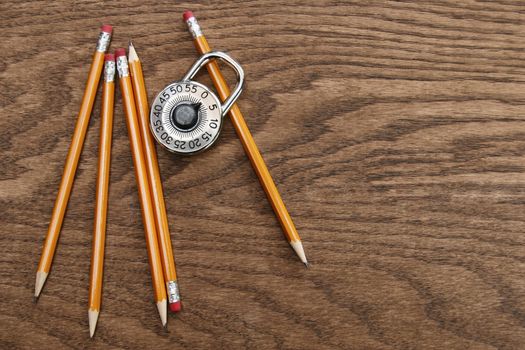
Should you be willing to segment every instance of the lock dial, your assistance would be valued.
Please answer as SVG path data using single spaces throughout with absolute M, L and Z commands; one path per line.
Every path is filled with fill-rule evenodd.
M 157 96 L 152 104 L 150 118 L 150 126 L 153 134 L 157 141 L 170 151 L 181 155 L 191 155 L 207 149 L 216 141 L 222 127 L 222 117 L 221 102 L 213 92 L 203 85 L 194 81 L 187 80 L 175 82 L 165 87 Z

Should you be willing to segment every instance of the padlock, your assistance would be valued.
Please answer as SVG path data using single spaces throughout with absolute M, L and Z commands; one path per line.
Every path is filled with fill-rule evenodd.
M 217 140 L 223 125 L 223 118 L 235 102 L 241 93 L 244 82 L 244 73 L 242 67 L 226 53 L 220 52 L 210 52 L 200 57 L 187 72 L 181 81 L 175 81 L 164 88 L 155 98 L 152 105 L 150 115 L 150 128 L 156 140 L 169 151 L 182 155 L 192 155 L 204 151 L 213 145 Z M 209 88 L 202 84 L 191 80 L 202 67 L 215 57 L 223 60 L 234 69 L 237 75 L 237 86 L 223 104 L 217 96 Z

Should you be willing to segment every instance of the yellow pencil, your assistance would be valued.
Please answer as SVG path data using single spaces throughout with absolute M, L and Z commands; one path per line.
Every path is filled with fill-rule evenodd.
M 106 228 L 107 209 L 110 167 L 112 132 L 115 86 L 114 82 L 115 70 L 115 58 L 113 54 L 105 54 L 104 80 L 102 102 L 98 169 L 97 180 L 95 214 L 90 276 L 90 283 L 88 307 L 88 314 L 90 337 L 93 337 L 96 327 L 100 310 L 102 285 Z
M 140 60 L 132 43 L 130 42 L 128 54 L 129 64 L 138 115 L 138 121 L 142 138 L 147 171 L 153 206 L 164 275 L 167 290 L 169 307 L 172 312 L 177 312 L 181 310 L 181 306 L 180 297 L 170 235 L 160 174 L 158 164 L 155 145 L 152 135 L 149 128 L 149 107 L 144 79 Z
M 234 104 L 228 113 L 245 151 L 250 160 L 253 167 L 279 221 L 288 241 L 302 262 L 308 267 L 308 264 L 300 237 L 289 214 L 274 182 L 242 115 L 238 106 Z M 185 11 L 183 17 L 194 40 L 194 44 L 197 50 L 201 55 L 210 52 L 211 50 L 194 15 L 191 11 Z M 208 71 L 216 89 L 220 97 L 223 101 L 230 95 L 230 91 L 222 74 L 219 69 L 218 65 L 214 60 L 207 64 Z
M 150 266 L 152 280 L 155 293 L 155 299 L 159 313 L 163 326 L 166 326 L 167 320 L 167 308 L 166 291 L 165 287 L 161 261 L 154 218 L 154 213 L 150 193 L 141 137 L 135 103 L 129 71 L 129 66 L 127 61 L 125 49 L 116 49 L 115 54 L 116 58 L 121 90 L 129 136 L 130 143 L 135 170 L 135 174 L 141 206 Z
M 35 300 L 39 296 L 50 271 L 65 212 L 69 198 L 86 133 L 104 62 L 104 54 L 108 47 L 111 39 L 112 27 L 108 25 L 102 25 L 101 31 L 90 69 L 86 86 L 69 151 L 66 160 L 59 189 L 53 210 L 36 275 L 35 288 Z

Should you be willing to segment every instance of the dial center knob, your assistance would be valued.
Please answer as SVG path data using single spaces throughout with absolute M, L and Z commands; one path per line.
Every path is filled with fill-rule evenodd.
M 181 103 L 172 109 L 170 117 L 173 124 L 179 129 L 184 130 L 188 130 L 192 129 L 197 125 L 199 118 L 199 111 L 201 104 L 199 103 Z

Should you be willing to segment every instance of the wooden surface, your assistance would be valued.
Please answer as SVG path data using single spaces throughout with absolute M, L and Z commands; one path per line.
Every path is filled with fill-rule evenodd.
M 0 349 L 118 348 L 152 349 L 525 349 L 525 4 L 519 1 L 305 2 L 272 1 L 180 3 L 171 1 L 85 2 L 34 2 L 4 1 L 0 6 L 1 151 L 0 156 Z M 146 249 L 126 127 L 118 88 L 115 113 L 103 303 L 95 340 L 89 341 L 87 315 L 88 279 L 93 222 L 101 89 L 95 107 L 50 278 L 37 305 L 32 303 L 35 273 L 100 24 L 106 22 L 116 26 L 112 49 L 126 45 L 131 37 L 142 59 L 150 98 L 171 80 L 180 79 L 197 55 L 180 16 L 191 5 L 213 48 L 227 50 L 245 66 L 248 84 L 239 104 L 299 230 L 312 267 L 305 269 L 288 246 L 228 119 L 217 146 L 195 158 L 179 158 L 158 149 L 184 309 L 179 316 L 170 315 L 168 331 L 162 330 L 153 300 Z M 202 73 L 199 81 L 209 82 Z

